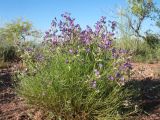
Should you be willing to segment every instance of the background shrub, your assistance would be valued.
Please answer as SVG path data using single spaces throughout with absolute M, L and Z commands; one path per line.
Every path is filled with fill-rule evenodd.
M 40 36 L 40 32 L 37 31 L 32 29 L 32 24 L 30 22 L 21 20 L 22 19 L 17 19 L 17 20 L 10 22 L 7 23 L 0 28 L 0 50 L 1 48 L 0 55 L 1 59 L 2 59 L 7 62 L 12 61 L 19 59 L 21 55 L 19 51 L 22 51 L 18 49 L 23 47 L 25 47 L 21 45 L 24 45 L 28 40 L 28 42 L 32 42 L 32 40 L 35 40 L 35 36 L 37 40 Z M 35 43 L 36 45 L 36 41 L 34 41 Z
M 3 53 L 4 59 L 5 62 L 10 61 L 12 61 L 16 59 L 17 58 L 16 49 L 14 46 L 9 46 L 5 48 L 4 49 Z
M 152 43 L 147 43 L 147 41 L 143 40 L 135 40 L 139 38 L 134 39 L 132 38 L 133 39 L 126 37 L 122 37 L 122 38 L 116 41 L 116 46 L 119 48 L 121 48 L 129 50 L 132 54 L 132 61 L 135 62 L 148 62 L 150 63 L 155 62 L 160 60 L 160 53 L 159 55 L 160 48 L 160 44 L 159 46 L 158 42 L 154 43 L 150 42 Z M 155 40 L 158 41 L 158 40 L 159 39 Z
M 155 48 L 159 47 L 160 43 L 160 38 L 156 35 L 152 34 L 148 34 L 145 39 L 145 40 L 149 46 L 150 47 L 153 49 L 157 49 Z

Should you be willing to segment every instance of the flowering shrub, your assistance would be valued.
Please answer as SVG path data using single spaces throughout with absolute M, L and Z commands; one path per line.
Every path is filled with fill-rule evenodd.
M 56 18 L 52 21 L 51 25 L 51 29 L 47 30 L 42 45 L 42 51 L 33 51 L 36 59 L 30 58 L 25 61 L 28 66 L 29 72 L 33 72 L 35 70 L 37 74 L 31 75 L 20 76 L 21 80 L 19 93 L 25 98 L 32 104 L 37 105 L 52 112 L 55 119 L 65 119 L 69 120 L 73 119 L 77 120 L 94 119 L 112 119 L 118 116 L 122 112 L 119 111 L 127 97 L 127 91 L 123 90 L 123 86 L 128 79 L 131 66 L 128 51 L 120 49 L 116 49 L 113 44 L 115 37 L 116 22 L 110 22 L 111 29 L 106 27 L 106 18 L 102 17 L 95 25 L 95 30 L 88 26 L 83 31 L 79 24 L 75 24 L 75 19 L 70 17 L 69 13 L 62 14 L 62 15 L 63 20 L 58 22 Z M 29 57 L 32 53 L 29 49 L 28 53 Z
M 105 74 L 108 75 L 112 75 L 107 77 L 111 78 L 118 81 L 116 82 L 120 82 L 120 80 L 124 81 L 128 74 L 128 72 L 131 67 L 130 60 L 129 62 L 129 57 L 126 50 L 118 49 L 115 48 L 112 43 L 115 37 L 114 35 L 115 33 L 116 23 L 115 21 L 111 22 L 111 31 L 108 30 L 105 24 L 106 24 L 106 18 L 102 16 L 100 20 L 95 24 L 95 30 L 93 31 L 89 26 L 84 30 L 81 29 L 79 24 L 74 23 L 75 19 L 71 18 L 69 13 L 64 13 L 66 14 L 62 14 L 64 21 L 61 21 L 58 23 L 56 17 L 52 22 L 52 26 L 50 30 L 46 32 L 45 40 L 47 40 L 44 42 L 50 43 L 53 48 L 56 49 L 58 48 L 60 51 L 60 49 L 67 54 L 72 55 L 72 57 L 79 56 L 84 56 L 84 57 L 88 56 L 94 59 L 92 59 L 92 63 L 94 63 L 94 68 L 92 69 L 97 69 L 98 71 L 98 65 L 99 63 L 102 67 L 104 62 L 104 68 L 108 62 L 108 61 L 112 61 L 109 66 L 112 66 L 114 70 L 114 75 L 112 74 Z M 61 33 L 57 35 L 58 31 Z M 57 27 L 58 24 L 58 28 Z

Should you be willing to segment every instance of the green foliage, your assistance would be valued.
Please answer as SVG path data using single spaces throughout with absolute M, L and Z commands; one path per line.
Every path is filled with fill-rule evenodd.
M 55 54 L 49 53 L 54 57 L 48 61 L 45 66 L 38 70 L 37 74 L 33 76 L 25 76 L 21 78 L 20 77 L 21 81 L 19 91 L 20 94 L 29 101 L 29 103 L 33 104 L 46 109 L 48 111 L 52 112 L 55 118 L 58 119 L 58 117 L 62 119 L 72 120 L 73 119 L 77 120 L 86 119 L 105 119 L 106 117 L 109 119 L 115 119 L 116 117 L 121 118 L 118 114 L 122 114 L 120 110 L 123 106 L 124 101 L 128 98 L 130 94 L 127 90 L 123 90 L 122 87 L 117 84 L 116 81 L 107 80 L 106 76 L 111 73 L 113 69 L 111 65 L 112 65 L 112 61 L 106 59 L 110 56 L 108 55 L 97 53 L 93 47 L 90 54 L 86 53 L 85 49 L 81 49 L 77 55 L 66 54 L 61 48 L 57 48 Z M 100 76 L 95 76 L 94 69 L 98 67 L 98 63 L 103 63 L 103 66 L 100 70 Z M 97 54 L 102 57 L 99 60 L 95 58 Z M 92 87 L 92 84 L 97 84 L 96 87 Z M 96 83 L 92 83 L 95 79 Z
M 7 62 L 11 61 L 10 62 L 17 58 L 17 55 L 16 50 L 14 46 L 8 46 L 2 47 L 1 45 L 0 50 L 0 59 L 5 62 L 9 61 Z
M 128 25 L 131 32 L 130 36 L 131 35 L 143 39 L 145 39 L 145 37 L 143 33 L 144 32 L 146 31 L 144 31 L 142 32 L 141 30 L 143 26 L 143 24 L 146 20 L 150 20 L 156 23 L 158 18 L 159 21 L 159 16 L 160 16 L 158 7 L 156 5 L 153 1 L 154 0 L 128 0 L 128 7 L 127 9 L 122 11 L 121 16 L 125 18 L 122 19 L 127 21 L 127 25 Z M 149 27 L 149 29 L 147 31 L 151 29 Z
M 32 25 L 31 23 L 27 21 L 22 21 L 21 19 L 17 19 L 19 20 L 16 20 L 12 22 L 6 24 L 1 28 L 0 29 L 0 50 L 1 48 L 0 54 L 0 58 L 4 60 L 5 61 L 12 61 L 20 57 L 20 53 L 18 51 L 17 45 L 22 44 L 20 43 L 25 42 L 27 36 L 28 38 L 28 36 L 32 37 L 32 34 L 36 34 L 36 31 L 31 31 L 32 29 Z
M 13 45 L 13 46 L 18 42 L 21 40 L 24 40 L 25 38 L 25 36 L 31 28 L 32 27 L 31 23 L 27 22 L 28 21 L 23 21 L 19 19 L 10 23 L 4 24 L 6 25 L 2 28 L 0 28 L 0 38 L 1 44 L 5 45 L 3 46 L 8 46 Z
M 157 61 L 159 61 L 160 59 L 160 45 L 155 43 L 153 38 L 153 43 L 151 39 L 150 43 L 151 41 L 150 46 L 146 41 L 134 39 L 132 37 L 132 39 L 129 37 L 124 37 L 120 39 L 116 42 L 117 47 L 120 48 L 126 49 L 132 52 L 132 61 L 137 62 L 147 62 L 151 63 Z
M 17 55 L 16 56 L 16 51 L 15 47 L 11 46 L 6 47 L 8 48 L 3 48 L 5 49 L 3 53 L 4 57 L 3 55 L 4 61 L 11 61 L 15 59 L 16 59 Z
M 149 46 L 153 49 L 156 49 L 159 45 L 160 47 L 160 38 L 156 35 L 152 34 L 148 34 L 146 37 L 145 41 L 146 41 Z
M 160 20 L 159 21 L 158 20 L 156 24 L 160 29 Z
M 153 1 L 154 0 L 128 0 L 129 2 L 129 6 L 131 10 L 132 14 L 133 14 L 139 18 L 143 19 L 143 17 L 150 17 L 151 13 L 153 12 L 155 7 Z
M 159 16 L 159 10 L 153 0 L 128 0 L 128 9 L 122 11 L 120 15 L 121 15 L 121 18 L 119 24 L 120 35 L 120 39 L 116 41 L 117 47 L 126 49 L 130 51 L 132 51 L 133 55 L 132 60 L 138 62 L 136 61 L 143 62 L 151 62 L 159 60 L 160 56 L 159 51 L 159 36 L 155 34 L 147 33 L 146 31 L 147 34 L 144 33 L 145 31 L 142 32 L 142 29 L 144 21 L 148 19 L 154 20 L 154 22 L 158 21 L 156 20 Z

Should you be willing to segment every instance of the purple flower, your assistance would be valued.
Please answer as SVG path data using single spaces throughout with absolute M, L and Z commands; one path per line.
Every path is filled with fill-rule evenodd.
M 91 39 L 92 41 L 91 34 L 86 30 L 82 31 L 80 34 L 80 38 L 83 44 L 84 43 L 86 45 L 90 44 Z
M 116 78 L 120 78 L 121 76 L 121 75 L 118 71 L 116 74 Z
M 61 14 L 62 17 L 67 18 L 72 14 L 70 13 L 66 12 L 63 14 Z
M 96 88 L 97 84 L 98 83 L 94 80 L 92 81 L 91 82 L 91 86 L 92 88 Z
M 114 47 L 112 50 L 112 54 L 115 54 L 116 53 L 116 49 Z
M 102 16 L 100 20 L 100 22 L 104 23 L 105 25 L 106 21 L 106 17 Z
M 115 21 L 112 21 L 112 23 L 111 27 L 114 32 L 115 28 L 117 25 Z
M 119 53 L 126 54 L 127 52 L 127 50 L 121 49 L 120 48 Z
M 112 36 L 116 35 L 112 32 L 107 33 L 110 35 L 108 36 Z
M 98 21 L 95 26 L 95 35 L 98 36 L 101 29 L 103 27 L 99 21 Z
M 114 77 L 112 76 L 107 77 L 110 79 L 108 80 L 114 80 Z
M 49 35 L 49 32 L 47 31 L 44 33 L 47 35 Z
M 71 26 L 72 26 L 73 28 L 74 24 L 75 19 L 70 19 L 69 21 Z
M 106 40 L 103 40 L 102 44 L 103 48 L 107 49 L 111 47 L 112 43 L 112 41 L 108 39 L 104 39 Z
M 78 54 L 78 50 L 77 51 L 76 49 L 75 54 Z
M 63 23 L 60 19 L 60 21 L 58 25 L 60 29 L 60 31 L 63 27 Z
M 106 17 L 102 16 L 98 22 L 97 20 L 97 23 L 95 25 L 95 32 L 94 32 L 96 36 L 100 36 L 99 35 L 102 30 L 102 33 L 106 32 L 104 30 L 106 21 Z
M 43 61 L 44 60 L 44 56 L 43 55 L 39 53 L 39 54 L 36 55 L 35 58 L 37 61 Z
M 78 31 L 82 30 L 81 29 L 80 25 L 78 23 L 76 26 L 75 24 L 75 29 Z
M 55 36 L 53 36 L 51 40 L 51 41 L 53 45 L 57 45 L 58 41 L 57 37 Z
M 90 52 L 90 48 L 87 48 L 86 51 L 88 54 Z
M 95 75 L 97 77 L 99 77 L 100 73 L 97 69 L 94 69 Z
M 122 81 L 126 80 L 125 79 L 123 76 L 119 79 Z
M 90 26 L 87 25 L 86 31 L 89 33 L 93 33 L 93 32 Z
M 73 50 L 71 49 L 69 49 L 69 53 L 72 54 L 73 52 Z
M 112 50 L 112 56 L 115 60 L 116 59 L 119 57 L 119 54 L 117 54 L 117 51 L 114 47 Z
M 132 66 L 129 62 L 125 62 L 127 63 L 124 63 L 124 67 L 127 68 L 131 69 L 132 67 Z
M 112 41 L 110 40 L 106 40 L 105 43 L 107 49 L 108 46 L 109 48 L 112 43 Z
M 51 26 L 54 27 L 56 27 L 57 23 L 55 20 L 52 20 Z
M 26 47 L 26 51 L 31 52 L 33 51 L 33 48 L 28 47 L 27 49 Z

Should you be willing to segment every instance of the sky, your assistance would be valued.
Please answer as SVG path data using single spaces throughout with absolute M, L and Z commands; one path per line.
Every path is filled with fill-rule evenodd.
M 60 18 L 61 13 L 67 12 L 71 13 L 74 18 L 76 18 L 76 23 L 79 23 L 83 28 L 87 25 L 93 26 L 94 24 L 102 15 L 107 17 L 108 20 L 113 20 L 118 19 L 116 15 L 121 8 L 125 8 L 127 5 L 126 0 L 0 0 L 0 24 L 3 24 L 8 21 L 14 20 L 18 18 L 22 18 L 22 19 L 31 21 L 35 28 L 44 31 L 48 29 L 53 18 L 55 17 Z M 160 3 L 160 0 L 155 0 L 155 2 Z M 147 22 L 146 25 L 148 24 Z

